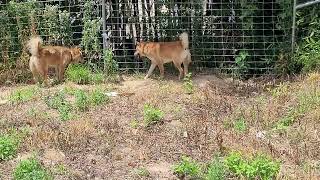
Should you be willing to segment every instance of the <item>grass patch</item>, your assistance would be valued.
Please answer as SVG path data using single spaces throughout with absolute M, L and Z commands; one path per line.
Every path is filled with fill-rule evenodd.
M 27 87 L 19 89 L 18 89 L 12 92 L 9 97 L 9 101 L 12 103 L 18 103 L 25 102 L 31 100 L 34 96 L 38 89 L 35 87 Z
M 130 127 L 135 129 L 138 128 L 139 124 L 139 122 L 135 119 L 133 120 L 131 120 L 130 123 Z
M 236 152 L 231 152 L 225 159 L 225 165 L 231 172 L 240 177 L 244 177 L 247 179 L 258 179 L 267 180 L 275 178 L 279 172 L 280 168 L 280 163 L 274 161 L 268 157 L 264 155 L 258 155 L 250 159 L 245 159 L 240 153 Z
M 173 170 L 175 175 L 182 179 L 185 178 L 195 179 L 200 178 L 202 173 L 201 172 L 201 166 L 195 161 L 188 157 L 184 156 L 183 156 L 181 160 L 178 164 L 174 165 Z
M 246 131 L 247 129 L 247 125 L 244 117 L 243 116 L 239 116 L 241 117 L 237 118 L 233 125 L 235 130 L 239 133 L 242 133 Z
M 49 108 L 56 109 L 59 113 L 59 117 L 64 121 L 72 119 L 74 116 L 73 111 L 79 111 L 83 112 L 88 110 L 92 106 L 96 106 L 101 105 L 109 101 L 109 97 L 105 94 L 103 90 L 99 88 L 98 88 L 90 92 L 88 92 L 84 90 L 78 89 L 70 89 L 67 91 L 65 90 L 54 93 L 52 96 L 48 96 L 45 98 L 45 102 Z M 74 101 L 68 101 L 67 94 L 68 96 L 72 96 L 74 97 Z M 68 94 L 65 92 L 69 92 Z
M 94 90 L 93 91 L 89 96 L 91 104 L 92 104 L 96 106 L 104 104 L 104 103 L 109 101 L 109 97 L 105 94 L 103 90 L 99 88 L 98 88 Z
M 55 109 L 59 112 L 59 116 L 63 121 L 70 120 L 73 116 L 71 112 L 72 111 L 72 107 L 71 103 L 66 101 L 66 94 L 63 92 L 65 91 L 59 91 L 52 96 L 48 96 L 45 98 L 45 102 L 49 108 Z
M 150 172 L 145 168 L 141 167 L 142 168 L 138 168 L 133 170 L 134 174 L 141 178 L 144 177 L 149 177 L 150 176 Z
M 277 98 L 288 95 L 289 93 L 289 89 L 290 87 L 288 83 L 280 83 L 276 88 L 270 89 L 269 90 L 269 91 L 274 98 Z
M 70 64 L 67 69 L 66 72 L 66 76 L 68 80 L 74 82 L 78 84 L 89 84 L 90 81 L 91 71 L 88 66 L 83 65 L 79 64 Z
M 220 160 L 219 157 L 215 157 L 212 161 L 208 166 L 208 168 L 207 173 L 205 177 L 206 180 L 222 180 L 226 178 L 226 172 L 225 167 L 223 161 Z
M 0 138 L 0 161 L 3 160 L 7 160 L 12 158 L 16 155 L 19 144 L 17 137 L 16 137 L 12 135 L 1 135 Z
M 89 97 L 87 93 L 83 90 L 80 90 L 80 89 L 75 92 L 75 106 L 77 110 L 81 111 L 85 111 L 89 109 L 90 103 Z
M 193 74 L 190 73 L 189 72 L 183 80 L 184 81 L 183 84 L 184 89 L 187 94 L 192 94 L 194 91 L 194 87 L 193 82 L 191 78 L 191 75 Z
M 161 110 L 154 107 L 150 105 L 146 104 L 144 107 L 143 113 L 144 115 L 144 125 L 147 127 L 158 122 L 163 118 L 164 114 Z
M 40 163 L 37 159 L 33 158 L 29 158 L 20 162 L 15 169 L 13 173 L 13 176 L 15 180 L 51 180 L 53 179 L 46 169 L 42 167 Z
M 98 84 L 103 83 L 105 79 L 105 75 L 102 73 L 93 73 L 88 66 L 83 65 L 79 64 L 72 64 L 67 68 L 66 72 L 66 76 L 68 80 L 74 82 L 78 84 Z

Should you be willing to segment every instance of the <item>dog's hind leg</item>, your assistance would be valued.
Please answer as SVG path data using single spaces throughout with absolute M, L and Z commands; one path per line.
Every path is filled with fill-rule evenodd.
M 160 74 L 161 78 L 164 78 L 164 65 L 162 64 L 158 64 L 159 70 L 160 70 Z
M 40 82 L 39 76 L 39 72 L 38 74 L 37 69 L 32 59 L 30 59 L 29 66 L 30 70 L 32 73 L 34 82 L 36 83 Z
M 189 65 L 191 62 L 191 56 L 189 53 L 188 55 L 184 61 L 183 60 L 184 72 L 184 78 L 188 73 L 188 69 Z
M 48 67 L 43 67 L 39 69 L 39 73 L 42 77 L 43 79 L 43 81 L 47 87 L 48 85 Z
M 179 75 L 178 79 L 180 80 L 183 75 L 183 70 L 181 66 L 181 63 L 174 61 L 173 61 L 175 66 L 179 71 Z
M 152 73 L 157 65 L 155 64 L 151 64 L 151 65 L 147 74 L 144 79 L 147 79 Z

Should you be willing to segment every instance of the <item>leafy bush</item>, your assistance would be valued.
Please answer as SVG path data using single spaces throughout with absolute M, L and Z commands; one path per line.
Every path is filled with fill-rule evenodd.
M 66 71 L 66 75 L 67 79 L 78 84 L 88 84 L 90 81 L 91 73 L 90 69 L 86 66 L 78 64 L 70 64 Z
M 151 105 L 146 104 L 144 107 L 144 123 L 146 127 L 147 127 L 158 122 L 163 118 L 164 114 L 162 111 L 156 108 L 151 106 Z
M 237 132 L 242 133 L 245 131 L 246 131 L 247 127 L 246 122 L 243 116 L 242 116 L 237 119 L 236 120 L 234 123 L 234 128 Z
M 15 169 L 13 175 L 15 180 L 51 180 L 53 179 L 46 169 L 43 168 L 38 160 L 34 158 L 29 158 L 31 159 L 28 159 L 21 161 Z
M 75 105 L 78 110 L 83 111 L 88 110 L 90 103 L 89 98 L 86 92 L 82 90 L 77 90 L 75 93 L 75 99 L 76 97 L 75 104 Z
M 107 97 L 106 94 L 102 91 L 104 90 L 99 89 L 95 89 L 90 95 L 90 100 L 93 105 L 100 105 L 108 101 L 109 99 L 108 95 Z
M 46 103 L 48 107 L 58 110 L 61 120 L 65 121 L 71 119 L 72 117 L 71 110 L 72 112 L 72 105 L 68 102 L 66 101 L 66 97 L 64 91 L 61 91 L 56 93 L 52 96 L 49 96 L 45 97 L 45 103 Z
M 185 90 L 187 94 L 192 94 L 194 90 L 194 87 L 193 82 L 191 78 L 191 75 L 193 74 L 189 73 L 188 73 L 184 79 L 184 81 L 183 85 Z
M 90 82 L 93 84 L 99 84 L 103 83 L 105 79 L 105 75 L 102 73 L 91 73 L 90 78 Z
M 256 156 L 252 159 L 248 160 L 244 159 L 241 154 L 237 152 L 234 152 L 229 154 L 230 155 L 225 158 L 225 164 L 228 169 L 233 173 L 239 176 L 242 176 L 247 178 L 248 179 L 259 179 L 266 180 L 273 179 L 278 174 L 280 167 L 280 166 L 279 162 L 275 162 L 271 160 L 271 159 L 264 155 L 260 155 Z
M 88 66 L 83 65 L 79 64 L 71 64 L 67 69 L 66 73 L 67 79 L 78 84 L 96 84 L 103 83 L 105 78 L 103 73 L 93 73 Z
M 199 164 L 193 160 L 188 157 L 184 156 L 183 155 L 181 162 L 180 162 L 173 167 L 173 170 L 176 175 L 182 178 L 186 177 L 193 178 L 200 178 L 201 176 L 201 169 Z
M 235 62 L 234 73 L 233 71 L 234 76 L 238 77 L 242 77 L 248 73 L 249 64 L 248 63 L 249 55 L 247 51 L 240 51 L 239 56 L 238 54 L 236 58 L 235 57 Z
M 213 161 L 209 164 L 208 169 L 206 176 L 206 179 L 209 180 L 221 180 L 225 179 L 225 174 L 226 176 L 225 168 L 223 162 L 217 157 L 215 157 Z
M 107 49 L 109 50 L 105 50 L 103 53 L 104 57 L 103 55 L 104 63 L 104 70 L 107 75 L 113 75 L 117 73 L 119 69 L 117 61 L 113 58 L 113 54 L 111 50 Z
M 10 159 L 16 155 L 18 147 L 18 143 L 15 137 L 7 135 L 3 135 L 1 136 L 0 137 L 0 161 L 2 160 L 6 160 Z

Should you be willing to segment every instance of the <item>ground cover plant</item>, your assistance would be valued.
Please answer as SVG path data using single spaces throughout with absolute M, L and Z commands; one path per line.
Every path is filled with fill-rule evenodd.
M 194 177 L 204 179 L 258 179 L 305 179 L 319 177 L 318 148 L 313 148 L 318 141 L 317 134 L 319 127 L 319 87 L 320 75 L 315 72 L 291 81 L 284 81 L 266 86 L 265 85 L 275 80 L 261 79 L 246 81 L 223 79 L 212 76 L 193 75 L 193 93 L 187 95 L 184 83 L 169 79 L 160 81 L 154 79 L 144 80 L 138 77 L 126 76 L 123 84 L 80 84 L 68 81 L 60 85 L 46 88 L 40 88 L 27 100 L 16 103 L 7 102 L 0 105 L 0 124 L 1 132 L 6 132 L 1 138 L 2 147 L 7 147 L 0 164 L 1 178 L 8 179 L 13 178 L 21 157 L 28 156 L 36 151 L 42 170 L 36 170 L 41 176 L 45 174 L 55 179 L 64 179 L 82 177 L 149 179 L 163 178 L 168 179 Z M 35 86 L 1 87 L 0 100 L 8 99 L 22 89 L 31 89 Z M 27 132 L 17 146 L 7 136 L 13 129 Z M 112 97 L 106 95 L 111 91 L 117 92 Z M 7 165 L 12 161 L 17 162 L 14 166 Z M 24 92 L 18 96 L 25 97 Z

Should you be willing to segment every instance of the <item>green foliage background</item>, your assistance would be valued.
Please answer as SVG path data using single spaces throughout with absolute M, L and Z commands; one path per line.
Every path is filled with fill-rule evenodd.
M 216 68 L 222 71 L 239 75 L 246 74 L 250 75 L 257 74 L 274 73 L 274 69 L 281 73 L 307 71 L 319 68 L 318 53 L 319 49 L 319 4 L 297 11 L 297 49 L 294 59 L 290 53 L 290 48 L 292 17 L 292 0 L 286 0 L 231 0 L 223 3 L 219 0 L 204 1 L 158 0 L 153 5 L 151 0 L 144 1 L 140 0 L 118 1 L 106 1 L 106 18 L 108 42 L 108 51 L 113 51 L 113 57 L 119 62 L 119 69 L 140 69 L 145 67 L 145 63 L 132 58 L 136 41 L 163 41 L 176 40 L 179 33 L 185 31 L 189 33 L 190 44 L 194 67 Z M 84 51 L 90 67 L 97 69 L 106 67 L 104 63 L 101 33 L 101 2 L 94 0 L 56 1 L 45 3 L 33 0 L 26 0 L 22 1 L 1 1 L 0 10 L 0 71 L 20 67 L 27 67 L 28 58 L 25 45 L 31 34 L 40 34 L 46 43 L 53 45 L 80 45 Z

